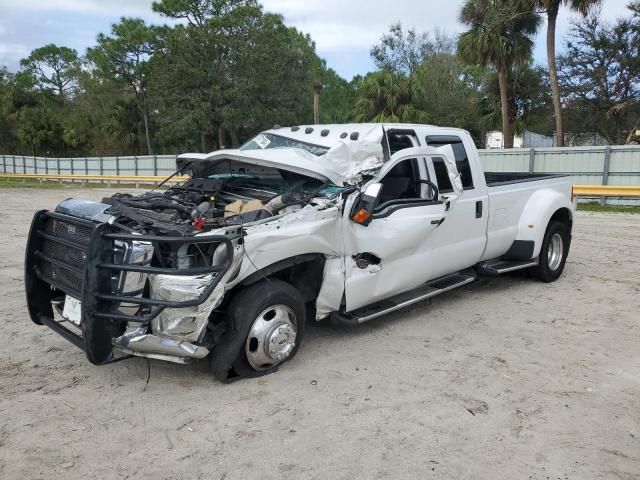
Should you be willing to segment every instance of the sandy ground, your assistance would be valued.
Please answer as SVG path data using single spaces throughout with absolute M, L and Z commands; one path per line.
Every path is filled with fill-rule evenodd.
M 276 375 L 225 385 L 211 379 L 206 361 L 185 367 L 140 358 L 97 368 L 88 363 L 83 353 L 44 327 L 38 327 L 28 320 L 23 295 L 23 249 L 31 215 L 36 209 L 53 207 L 59 200 L 80 193 L 60 190 L 0 190 L 0 241 L 3 251 L 0 261 L 2 345 L 0 349 L 0 479 L 294 479 L 457 478 L 480 479 L 640 479 L 640 215 L 579 213 L 572 251 L 564 277 L 552 285 L 537 283 L 522 275 L 485 280 L 347 332 L 331 326 L 312 327 L 298 356 Z M 91 189 L 80 196 L 98 199 L 106 192 Z

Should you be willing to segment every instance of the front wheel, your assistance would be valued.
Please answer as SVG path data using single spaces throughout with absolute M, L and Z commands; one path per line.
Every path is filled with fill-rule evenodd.
M 569 250 L 570 242 L 569 230 L 565 224 L 553 220 L 548 226 L 544 237 L 539 257 L 539 264 L 531 270 L 534 277 L 541 281 L 549 283 L 553 282 L 559 278 L 563 272 Z
M 268 279 L 246 287 L 233 298 L 226 311 L 226 319 L 228 330 L 212 353 L 211 361 L 213 373 L 218 379 L 226 382 L 242 377 L 254 377 L 271 373 L 280 365 L 289 360 L 295 355 L 303 339 L 306 319 L 304 300 L 298 290 L 288 283 L 275 279 Z

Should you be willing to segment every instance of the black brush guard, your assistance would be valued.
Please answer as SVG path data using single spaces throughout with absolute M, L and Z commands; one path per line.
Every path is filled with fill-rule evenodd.
M 231 241 L 225 236 L 180 237 L 141 235 L 126 233 L 109 223 L 99 223 L 54 212 L 43 210 L 36 213 L 33 219 L 28 240 L 25 259 L 25 284 L 27 305 L 31 319 L 37 324 L 47 326 L 83 350 L 92 364 L 100 365 L 114 361 L 112 340 L 123 332 L 127 322 L 132 321 L 147 325 L 166 308 L 181 308 L 198 306 L 206 301 L 232 264 L 233 248 Z M 226 256 L 223 265 L 182 269 L 155 267 L 114 263 L 114 241 L 130 242 L 134 241 L 151 243 L 156 249 L 163 244 L 170 244 L 175 247 L 186 244 L 226 245 Z M 209 286 L 196 299 L 185 301 L 170 301 L 128 296 L 114 291 L 113 277 L 124 272 L 186 276 L 215 274 Z M 63 323 L 54 319 L 52 301 L 66 295 L 81 300 L 81 335 L 65 327 Z M 136 315 L 125 315 L 117 310 L 121 303 L 140 306 Z

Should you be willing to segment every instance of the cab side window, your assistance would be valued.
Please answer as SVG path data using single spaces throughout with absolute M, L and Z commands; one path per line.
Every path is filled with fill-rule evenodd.
M 382 205 L 390 201 L 408 199 L 420 199 L 420 184 L 418 181 L 420 178 L 419 171 L 416 159 L 408 159 L 400 162 L 389 171 L 380 182 L 383 186 L 378 201 L 378 205 Z
M 464 191 L 474 189 L 473 179 L 469 159 L 461 138 L 456 136 L 447 136 L 441 135 L 439 136 L 427 136 L 425 139 L 428 146 L 439 147 L 446 145 L 450 145 L 453 150 L 458 172 L 461 174 L 461 179 Z M 434 166 L 440 190 L 444 193 L 453 191 L 443 160 L 440 160 L 441 165 L 437 165 L 434 158 Z M 444 183 L 441 183 L 442 176 Z
M 440 193 L 452 193 L 453 189 L 445 163 L 444 158 L 434 157 L 433 160 L 433 165 L 436 177 L 436 182 Z

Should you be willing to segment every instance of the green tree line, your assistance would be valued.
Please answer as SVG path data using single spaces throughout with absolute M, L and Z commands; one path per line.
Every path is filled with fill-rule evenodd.
M 640 128 L 640 0 L 629 3 L 629 15 L 610 24 L 599 19 L 600 0 L 465 0 L 458 16 L 467 30 L 457 37 L 440 31 L 420 32 L 394 24 L 370 50 L 377 70 L 346 82 L 316 54 L 312 38 L 285 24 L 282 16 L 266 12 L 256 0 L 158 0 L 151 8 L 169 20 L 166 26 L 147 25 L 142 19 L 124 18 L 96 38 L 95 44 L 81 55 L 71 48 L 50 44 L 36 49 L 21 62 L 17 73 L 0 66 L 0 152 L 55 156 L 174 153 L 187 150 L 204 151 L 237 146 L 255 133 L 276 124 L 285 125 L 313 123 L 313 94 L 320 94 L 319 118 L 322 123 L 367 122 L 419 122 L 469 129 L 478 142 L 488 130 L 503 129 L 505 147 L 513 146 L 513 135 L 527 129 L 557 137 L 557 145 L 562 145 L 564 132 L 597 131 L 611 143 L 630 142 L 634 128 Z M 555 24 L 560 8 L 569 8 L 577 14 L 561 55 L 557 56 Z M 535 66 L 532 59 L 533 37 L 547 20 L 548 67 Z

